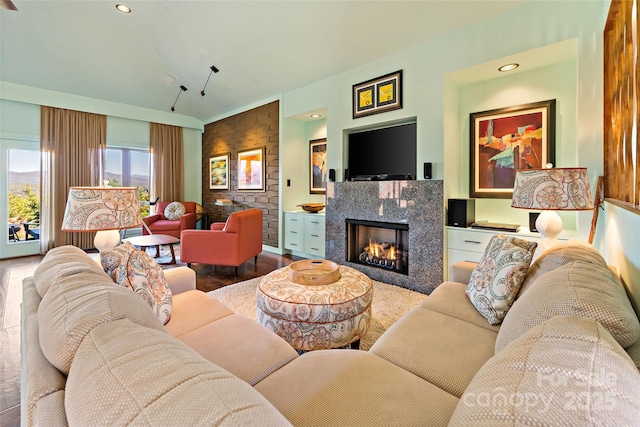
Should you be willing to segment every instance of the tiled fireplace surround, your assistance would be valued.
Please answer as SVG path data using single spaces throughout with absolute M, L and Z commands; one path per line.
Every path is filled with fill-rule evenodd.
M 375 280 L 400 286 L 424 293 L 429 293 L 443 281 L 443 241 L 444 225 L 443 180 L 410 180 L 408 181 L 375 181 L 333 182 L 327 183 L 326 230 L 326 259 L 357 269 Z M 346 261 L 346 219 L 407 224 L 409 228 L 409 264 L 408 275 Z

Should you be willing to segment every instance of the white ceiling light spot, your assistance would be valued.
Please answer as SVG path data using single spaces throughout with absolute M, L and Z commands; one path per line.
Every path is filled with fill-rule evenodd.
M 519 64 L 517 63 L 508 63 L 510 64 L 506 64 L 498 68 L 499 71 L 504 72 L 513 70 L 519 67 Z
M 131 9 L 127 6 L 124 4 L 117 4 L 116 7 L 117 10 L 123 13 L 130 13 L 131 11 Z

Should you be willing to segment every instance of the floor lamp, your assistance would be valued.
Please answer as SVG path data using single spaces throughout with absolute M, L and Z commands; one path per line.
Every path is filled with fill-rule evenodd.
M 511 207 L 534 210 L 542 210 L 536 221 L 536 229 L 540 232 L 542 239 L 538 246 L 536 253 L 539 254 L 557 243 L 557 238 L 563 227 L 562 220 L 556 211 L 568 211 L 593 210 L 593 205 L 587 172 L 587 168 L 549 168 L 545 169 L 534 169 L 517 171 L 516 175 Z
M 120 230 L 137 227 L 142 224 L 138 192 L 135 187 L 70 187 L 62 227 L 62 231 L 75 232 L 97 232 L 94 241 L 94 246 L 100 251 L 111 249 L 120 243 Z

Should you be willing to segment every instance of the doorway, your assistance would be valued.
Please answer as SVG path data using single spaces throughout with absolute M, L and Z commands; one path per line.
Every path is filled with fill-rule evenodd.
M 0 237 L 0 258 L 10 258 L 36 254 L 40 253 L 39 231 L 40 205 L 40 148 L 38 142 L 3 139 L 0 142 L 0 161 L 3 167 L 0 176 L 0 200 L 2 200 L 0 212 L 0 224 L 5 225 L 1 228 Z

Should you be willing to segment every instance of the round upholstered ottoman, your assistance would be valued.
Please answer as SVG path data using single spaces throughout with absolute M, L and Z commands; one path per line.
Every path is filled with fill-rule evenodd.
M 318 286 L 295 283 L 290 280 L 289 266 L 274 271 L 263 277 L 256 291 L 257 309 L 257 316 L 259 323 L 273 331 L 287 341 L 294 349 L 304 351 L 345 347 L 352 343 L 358 343 L 368 329 L 371 319 L 371 304 L 373 296 L 372 281 L 364 274 L 347 266 L 340 266 L 340 278 L 335 282 Z

